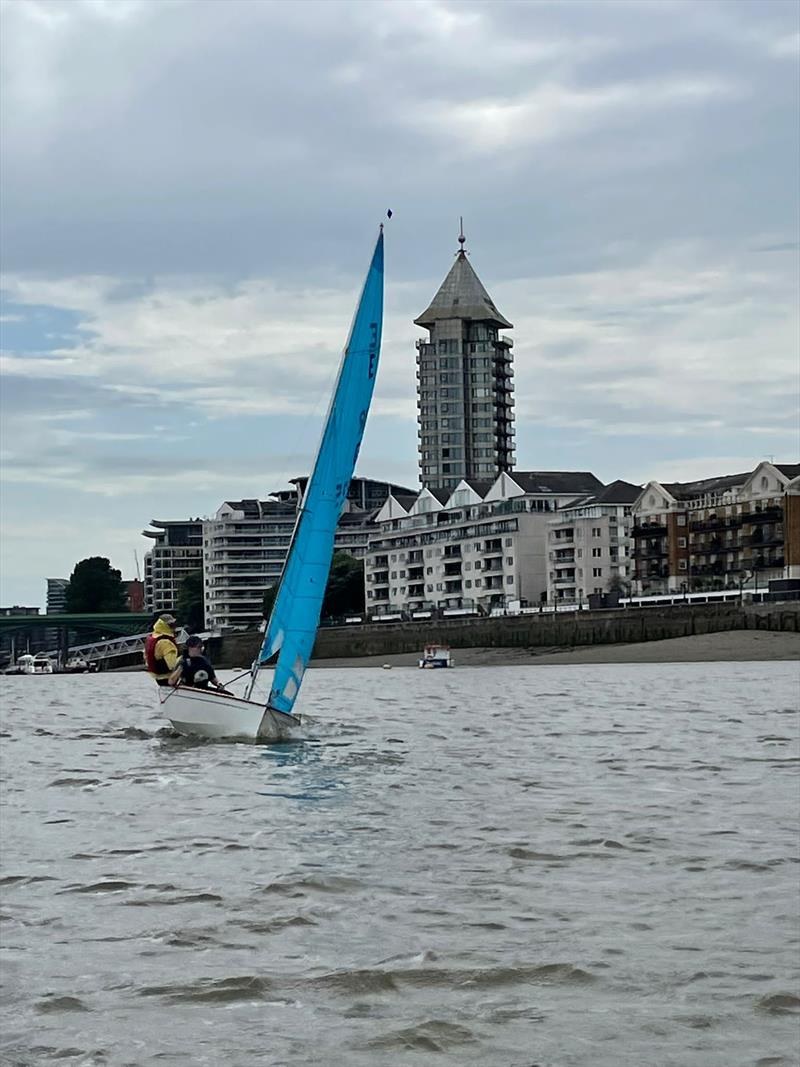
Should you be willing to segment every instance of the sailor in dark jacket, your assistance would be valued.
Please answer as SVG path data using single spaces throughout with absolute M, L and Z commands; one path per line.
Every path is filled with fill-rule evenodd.
M 189 687 L 206 689 L 210 684 L 222 692 L 229 692 L 219 681 L 211 663 L 203 653 L 204 649 L 202 639 L 196 635 L 192 635 L 187 639 L 185 652 L 178 666 L 170 678 L 170 684 L 175 685 L 180 683 Z

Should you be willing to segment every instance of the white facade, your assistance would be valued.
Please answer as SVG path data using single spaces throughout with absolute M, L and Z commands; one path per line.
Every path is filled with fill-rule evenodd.
M 203 523 L 203 565 L 206 626 L 212 630 L 256 626 L 263 618 L 262 604 L 265 590 L 278 581 L 296 521 L 296 506 L 292 503 L 273 500 L 244 500 L 223 503 L 213 517 Z
M 304 488 L 307 479 L 296 479 L 294 492 L 285 492 L 263 501 L 253 499 L 223 502 L 214 517 L 203 522 L 203 565 L 206 626 L 213 630 L 254 627 L 262 622 L 264 592 L 279 580 L 296 523 L 299 494 Z M 343 551 L 357 558 L 364 558 L 370 533 L 374 530 L 374 506 L 364 511 L 359 507 L 362 502 L 372 505 L 378 497 L 386 500 L 391 487 L 400 491 L 403 487 L 357 478 L 352 480 L 346 504 L 335 533 L 334 551 Z
M 547 534 L 554 512 L 588 493 L 558 489 L 556 474 L 501 474 L 487 489 L 463 479 L 449 495 L 424 487 L 408 507 L 391 497 L 375 519 L 380 531 L 370 536 L 365 571 L 367 613 L 372 616 L 430 610 L 478 609 L 483 611 L 517 600 L 537 605 L 547 590 Z
M 192 520 L 166 521 L 153 520 L 150 525 L 156 529 L 143 531 L 144 536 L 153 539 L 155 544 L 144 556 L 144 608 L 148 612 L 176 611 L 180 583 L 190 574 L 203 568 L 202 522 L 199 518 Z
M 631 505 L 590 502 L 564 509 L 557 518 L 551 520 L 548 535 L 548 601 L 566 603 L 583 601 L 590 595 L 607 593 L 611 580 L 618 579 L 626 588 L 631 579 Z

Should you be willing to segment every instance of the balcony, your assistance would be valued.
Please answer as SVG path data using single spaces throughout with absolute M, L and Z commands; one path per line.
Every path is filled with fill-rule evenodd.
M 568 552 L 564 553 L 551 553 L 551 558 L 555 567 L 570 565 L 573 565 L 576 557 L 574 552 Z
M 718 516 L 712 516 L 706 519 L 697 519 L 690 517 L 690 527 L 692 531 L 732 530 L 736 530 L 741 527 L 743 520 L 743 515 L 733 515 L 728 517 Z
M 408 570 L 408 577 L 409 581 L 417 581 L 424 580 L 424 567 L 413 567 Z
M 445 563 L 444 570 L 445 576 L 458 576 L 460 579 L 461 573 L 461 561 L 455 562 Z
M 449 545 L 445 547 L 443 557 L 445 559 L 461 559 L 461 548 L 460 543 L 456 545 Z
M 668 556 L 668 550 L 665 542 L 660 544 L 655 543 L 638 545 L 633 549 L 632 556 L 635 559 L 649 559 Z
M 445 595 L 451 595 L 455 594 L 460 596 L 462 589 L 462 583 L 460 579 L 456 580 L 445 581 Z
M 498 538 L 496 539 L 488 540 L 484 542 L 483 551 L 486 554 L 497 554 L 502 555 L 502 540 Z
M 752 523 L 759 523 L 781 521 L 783 517 L 783 509 L 778 506 L 774 506 L 754 510 L 754 511 L 742 515 L 742 521 Z
M 575 570 L 570 571 L 566 571 L 556 574 L 553 584 L 556 586 L 571 585 L 575 585 Z
M 656 536 L 660 534 L 664 536 L 667 532 L 667 526 L 666 521 L 659 521 L 643 524 L 633 524 L 633 536 L 637 538 L 643 538 Z
M 416 563 L 423 563 L 423 554 L 422 550 L 413 550 L 408 553 L 407 561 L 409 564 Z M 388 566 L 388 556 L 385 561 Z

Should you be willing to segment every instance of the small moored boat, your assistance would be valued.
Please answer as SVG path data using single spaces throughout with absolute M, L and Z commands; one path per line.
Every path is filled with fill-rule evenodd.
M 419 661 L 419 667 L 431 669 L 436 668 L 448 668 L 454 666 L 451 650 L 448 646 L 438 645 L 429 645 L 424 648 L 422 657 Z

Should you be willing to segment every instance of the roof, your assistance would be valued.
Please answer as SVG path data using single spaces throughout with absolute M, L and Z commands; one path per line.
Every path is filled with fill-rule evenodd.
M 476 479 L 468 478 L 463 478 L 462 481 L 466 484 L 478 495 L 483 499 L 494 483 L 494 481 L 480 481 Z
M 594 502 L 598 503 L 617 504 L 633 504 L 642 491 L 642 487 L 622 480 L 616 480 L 607 486 L 599 493 L 594 497 Z
M 507 475 L 527 493 L 598 493 L 604 489 L 603 483 L 591 472 L 553 471 L 548 472 L 534 471 L 510 471 Z
M 414 322 L 421 326 L 427 326 L 444 319 L 466 319 L 491 322 L 501 327 L 512 328 L 512 324 L 499 312 L 474 270 L 463 249 L 458 252 L 454 263 L 430 305 Z
M 744 484 L 751 475 L 752 471 L 742 473 L 700 480 L 687 483 L 671 483 L 661 482 L 662 487 L 677 500 L 691 499 L 712 492 L 721 492 Z
M 796 464 L 773 464 L 782 474 L 791 480 L 800 475 L 800 463 Z
M 434 487 L 427 485 L 423 487 L 423 488 L 428 490 L 441 504 L 445 504 L 449 499 L 452 494 L 452 489 L 440 487 Z
M 408 512 L 413 506 L 418 497 L 418 494 L 396 494 L 392 493 L 391 495 L 396 502 Z

